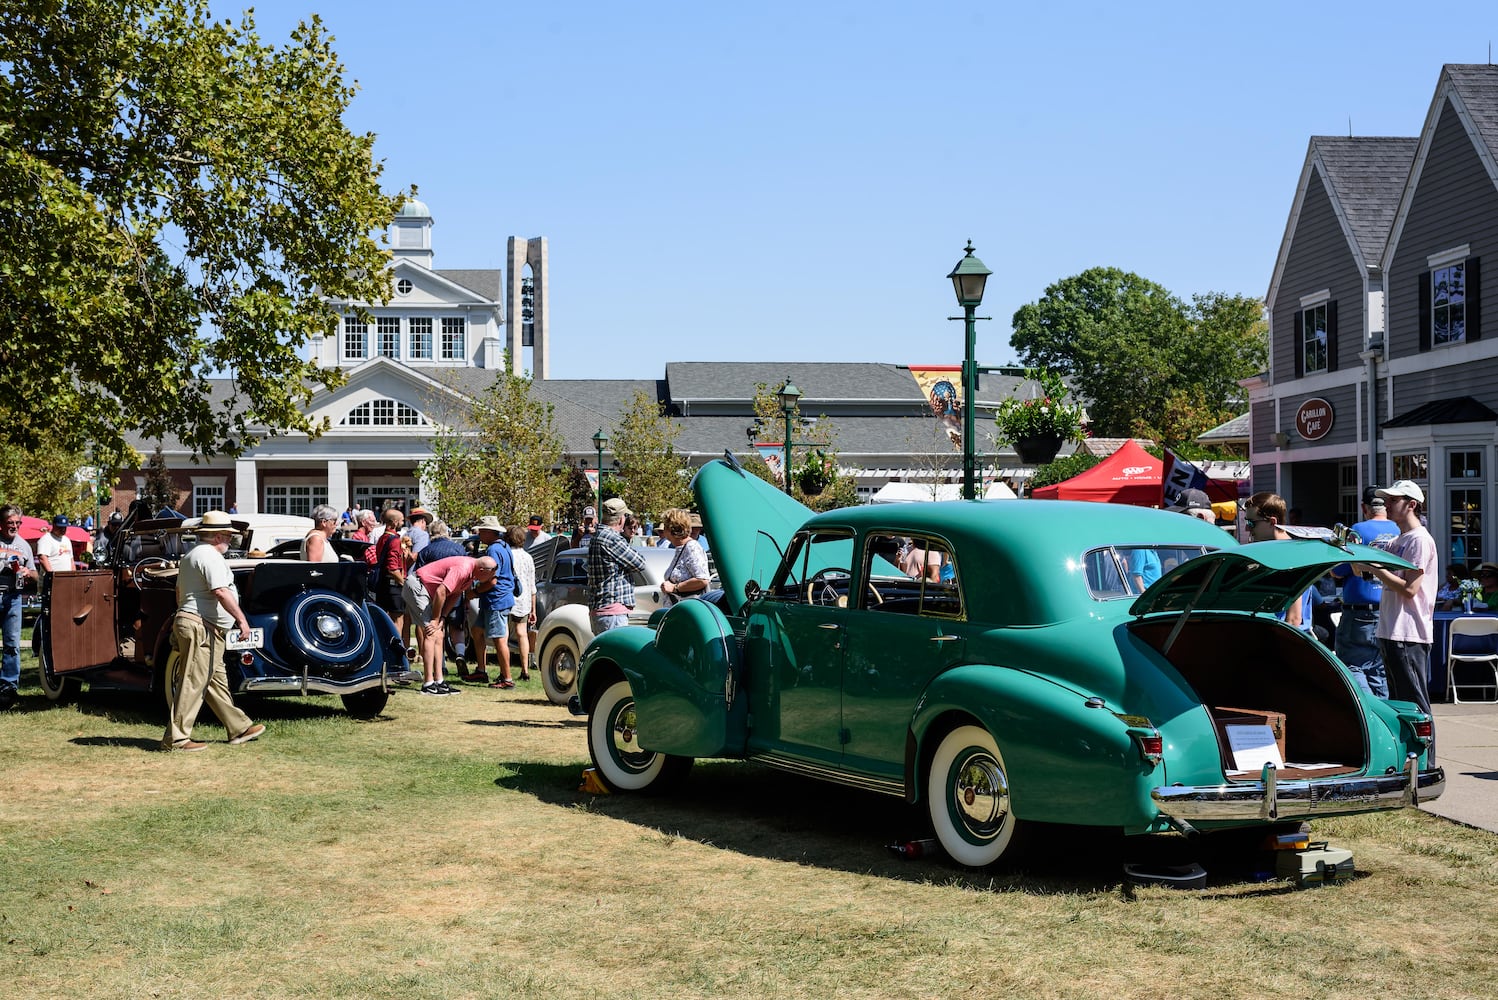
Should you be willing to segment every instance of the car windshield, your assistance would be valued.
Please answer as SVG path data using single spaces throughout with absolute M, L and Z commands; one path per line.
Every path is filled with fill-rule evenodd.
M 807 584 L 820 573 L 826 578 L 846 579 L 849 575 L 853 559 L 853 538 L 851 532 L 839 531 L 803 532 L 797 535 L 772 587 L 774 596 L 786 599 L 802 599 Z
M 1211 550 L 1205 546 L 1109 546 L 1088 551 L 1084 557 L 1087 585 L 1093 599 L 1107 600 L 1138 596 L 1164 574 L 1184 562 Z

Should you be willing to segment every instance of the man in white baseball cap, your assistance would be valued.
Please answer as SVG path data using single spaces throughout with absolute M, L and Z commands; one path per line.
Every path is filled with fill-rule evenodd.
M 1416 703 L 1426 714 L 1431 712 L 1426 676 L 1433 634 L 1432 621 L 1439 581 L 1436 542 L 1419 517 L 1426 498 L 1420 486 L 1409 480 L 1400 480 L 1376 492 L 1384 501 L 1389 518 L 1401 529 L 1387 550 L 1414 564 L 1414 569 L 1398 570 L 1365 564 L 1353 566 L 1356 571 L 1369 571 L 1382 587 L 1377 634 L 1384 662 L 1391 699 Z M 1430 750 L 1434 758 L 1434 738 Z

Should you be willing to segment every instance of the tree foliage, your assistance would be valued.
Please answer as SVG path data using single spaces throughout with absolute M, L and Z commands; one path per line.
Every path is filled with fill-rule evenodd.
M 686 506 L 690 500 L 688 464 L 675 450 L 674 443 L 682 427 L 666 415 L 657 401 L 642 391 L 637 391 L 621 414 L 612 435 L 611 448 L 618 463 L 617 489 L 629 508 L 642 520 L 657 520 L 669 508 Z
M 859 504 L 855 481 L 839 474 L 836 426 L 824 414 L 810 421 L 803 416 L 798 403 L 791 415 L 792 439 L 792 497 L 817 512 Z M 753 403 L 758 440 L 765 442 L 783 441 L 785 434 L 785 415 L 778 398 L 779 387 L 757 382 Z M 756 450 L 748 460 L 740 462 L 748 471 L 783 489 L 785 484 Z M 825 484 L 819 493 L 809 494 L 803 492 L 800 482 L 809 462 L 828 471 Z
M 504 524 L 526 524 L 530 515 L 546 516 L 565 509 L 569 502 L 568 472 L 558 470 L 565 445 L 553 427 L 552 406 L 532 397 L 530 380 L 500 368 L 494 382 L 471 408 L 445 417 L 432 441 L 432 458 L 421 464 L 421 476 L 438 494 L 438 514 L 452 526 L 471 524 L 484 515 L 494 515 Z
M 79 479 L 79 473 L 84 464 L 80 455 L 48 448 L 30 451 L 8 442 L 0 442 L 0 502 L 14 503 L 27 513 L 42 517 L 63 513 L 78 521 L 95 511 L 95 500 L 92 482 Z
M 172 474 L 166 463 L 162 448 L 158 445 L 150 457 L 145 470 L 144 487 L 138 498 L 147 501 L 152 514 L 165 509 L 176 509 L 181 497 L 181 491 L 177 488 Z
M 1040 300 L 1024 305 L 1014 314 L 1011 343 L 1025 365 L 1048 368 L 1067 377 L 1086 400 L 1091 433 L 1097 436 L 1135 436 L 1152 438 L 1173 446 L 1227 420 L 1243 408 L 1240 380 L 1261 371 L 1267 359 L 1267 327 L 1262 318 L 1262 304 L 1256 299 L 1219 293 L 1196 295 L 1189 307 L 1158 284 L 1119 269 L 1099 267 L 1050 285 Z
M 206 0 L 40 0 L 0 4 L 0 313 L 8 327 L 0 349 L 0 421 L 17 444 L 85 452 L 106 468 L 139 462 L 125 441 L 131 430 L 151 439 L 171 434 L 200 454 L 238 453 L 272 430 L 316 431 L 303 411 L 313 392 L 342 382 L 338 369 L 319 369 L 303 357 L 308 338 L 334 332 L 337 310 L 324 298 L 371 303 L 388 299 L 387 259 L 374 234 L 388 226 L 401 199 L 380 193 L 372 136 L 351 134 L 341 120 L 354 92 L 317 16 L 301 24 L 280 47 L 260 41 L 250 12 L 237 24 L 210 20 Z M 232 399 L 212 399 L 206 375 L 232 377 Z
M 1058 483 L 1074 477 L 1101 463 L 1105 457 L 1079 451 L 1071 455 L 1059 458 L 1038 467 L 1028 483 L 1029 490 Z

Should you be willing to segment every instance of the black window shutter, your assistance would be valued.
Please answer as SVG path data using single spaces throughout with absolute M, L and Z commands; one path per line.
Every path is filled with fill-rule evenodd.
M 1417 301 L 1419 338 L 1418 343 L 1418 350 L 1422 352 L 1431 350 L 1432 330 L 1431 274 L 1428 270 L 1420 274 L 1418 280 L 1418 296 Z
M 1327 364 L 1326 372 L 1333 372 L 1337 370 L 1338 324 L 1337 319 L 1337 301 L 1329 301 L 1326 306 Z
M 1466 328 L 1465 339 L 1469 342 L 1481 339 L 1480 308 L 1481 304 L 1480 283 L 1481 279 L 1479 258 L 1473 257 L 1466 261 L 1465 283 L 1466 287 Z
M 1293 318 L 1293 325 L 1292 352 L 1294 363 L 1294 376 L 1297 380 L 1304 375 L 1304 361 L 1303 356 L 1304 348 L 1303 311 L 1295 311 Z

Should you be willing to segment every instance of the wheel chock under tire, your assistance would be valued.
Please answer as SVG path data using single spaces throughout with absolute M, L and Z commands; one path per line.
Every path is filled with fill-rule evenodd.
M 610 794 L 610 791 L 599 776 L 595 768 L 590 767 L 583 770 L 582 781 L 578 789 L 579 792 L 594 794 Z

